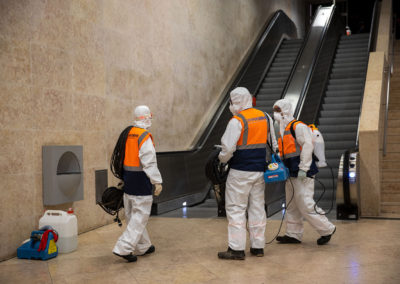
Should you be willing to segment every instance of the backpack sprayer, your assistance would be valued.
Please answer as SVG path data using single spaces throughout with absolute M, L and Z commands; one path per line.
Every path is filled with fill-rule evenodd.
M 113 216 L 116 215 L 113 222 L 117 222 L 119 226 L 122 226 L 122 223 L 119 217 L 119 211 L 124 207 L 123 200 L 124 191 L 123 190 L 123 164 L 125 156 L 125 147 L 127 138 L 130 131 L 133 126 L 129 126 L 124 129 L 120 135 L 116 144 L 113 151 L 110 163 L 110 168 L 112 172 L 115 177 L 121 180 L 117 187 L 114 186 L 106 188 L 102 195 L 102 200 L 98 203 L 101 208 L 107 213 Z
M 225 204 L 225 187 L 227 177 L 230 169 L 228 164 L 224 164 L 219 161 L 218 156 L 221 150 L 221 146 L 216 145 L 214 151 L 210 155 L 207 162 L 205 169 L 205 173 L 207 177 L 212 183 L 214 192 L 218 207 L 218 217 L 226 217 Z

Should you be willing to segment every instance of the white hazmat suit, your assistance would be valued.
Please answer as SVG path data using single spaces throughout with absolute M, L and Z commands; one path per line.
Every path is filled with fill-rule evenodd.
M 150 214 L 152 205 L 153 197 L 151 193 L 137 195 L 133 194 L 128 194 L 125 189 L 124 198 L 124 208 L 127 226 L 125 230 L 118 240 L 113 250 L 113 253 L 123 257 L 130 261 L 136 261 L 135 255 L 142 255 L 146 253 L 150 253 L 154 251 L 154 246 L 152 246 L 146 227 Z M 145 174 L 155 188 L 154 195 L 158 196 L 161 192 L 162 188 L 161 184 L 162 180 L 161 175 L 157 166 L 156 153 L 152 140 L 149 137 L 142 145 L 139 150 L 139 158 L 142 169 Z M 151 125 L 151 114 L 148 106 L 137 106 L 134 112 L 135 117 L 134 126 L 143 129 L 148 129 Z M 126 256 L 135 256 L 135 260 Z
M 228 222 L 228 236 L 229 248 L 235 251 L 244 251 L 246 244 L 246 209 L 248 214 L 248 227 L 249 231 L 251 248 L 256 249 L 263 249 L 265 245 L 265 237 L 264 237 L 266 222 L 265 203 L 264 194 L 265 188 L 264 175 L 264 171 L 244 171 L 231 168 L 227 178 L 226 187 L 226 210 Z M 227 163 L 232 157 L 237 148 L 237 144 L 242 132 L 242 125 L 238 119 L 232 118 L 229 122 L 221 140 L 222 149 L 219 155 L 219 160 L 223 163 Z M 252 108 L 252 97 L 247 89 L 239 87 L 230 93 L 231 102 L 230 109 L 233 115 L 237 115 L 241 111 Z M 270 118 L 269 130 L 270 134 L 268 138 L 272 141 L 273 148 L 276 149 L 277 145 L 274 132 L 271 118 Z
M 299 241 L 301 241 L 303 234 L 303 218 L 307 220 L 314 229 L 322 236 L 332 235 L 335 230 L 335 226 L 328 220 L 326 216 L 315 213 L 314 206 L 319 213 L 323 214 L 323 210 L 315 206 L 315 202 L 313 198 L 314 192 L 314 179 L 306 177 L 306 173 L 310 168 L 312 161 L 313 146 L 312 133 L 309 127 L 302 123 L 298 123 L 295 129 L 296 142 L 302 147 L 300 155 L 299 174 L 296 178 L 292 177 L 287 181 L 285 189 L 286 193 L 286 201 L 288 206 L 286 214 L 287 222 L 286 235 Z M 284 99 L 280 99 L 274 105 L 274 118 L 279 122 L 280 136 L 283 137 L 285 129 L 290 122 L 294 120 L 292 107 L 290 101 Z M 275 110 L 280 108 L 281 112 Z

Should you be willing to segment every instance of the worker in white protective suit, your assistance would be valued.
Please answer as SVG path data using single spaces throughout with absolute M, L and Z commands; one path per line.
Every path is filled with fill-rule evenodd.
M 125 154 L 123 166 L 124 196 L 124 207 L 127 226 L 125 230 L 118 240 L 113 250 L 114 254 L 132 262 L 137 261 L 137 255 L 143 255 L 153 253 L 156 249 L 151 243 L 146 227 L 150 215 L 153 198 L 153 186 L 154 188 L 154 195 L 157 196 L 162 192 L 162 178 L 157 165 L 155 149 L 152 136 L 147 130 L 151 125 L 152 114 L 147 106 L 142 105 L 135 108 L 134 113 L 135 118 L 134 125 L 128 135 L 125 147 Z
M 292 106 L 289 100 L 285 99 L 280 99 L 274 105 L 274 119 L 279 122 L 279 129 L 280 136 L 278 140 L 279 150 L 282 159 L 290 173 L 290 179 L 286 181 L 286 199 L 287 209 L 286 213 L 287 223 L 286 234 L 283 236 L 279 236 L 275 239 L 281 243 L 301 243 L 303 232 L 303 218 L 307 220 L 310 224 L 321 236 L 317 241 L 318 245 L 326 244 L 334 233 L 336 228 L 327 218 L 322 210 L 316 206 L 313 198 L 314 192 L 314 182 L 313 177 L 318 171 L 314 159 L 312 158 L 313 150 L 312 133 L 309 127 L 305 124 L 294 119 L 293 114 Z M 294 129 L 294 137 L 290 129 Z M 317 210 L 320 214 L 316 213 Z
M 246 210 L 248 214 L 248 226 L 250 238 L 250 254 L 258 256 L 264 255 L 266 217 L 264 193 L 265 189 L 264 174 L 266 163 L 266 146 L 267 139 L 272 140 L 273 148 L 277 146 L 271 118 L 267 119 L 267 114 L 252 107 L 252 96 L 246 88 L 237 87 L 230 94 L 230 107 L 233 117 L 229 122 L 221 140 L 222 148 L 218 158 L 223 163 L 230 163 L 230 170 L 226 182 L 225 205 L 228 222 L 228 250 L 217 254 L 220 259 L 234 259 L 241 260 L 245 259 L 246 235 Z

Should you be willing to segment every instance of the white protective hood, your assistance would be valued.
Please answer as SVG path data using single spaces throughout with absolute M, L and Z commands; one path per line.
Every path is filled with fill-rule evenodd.
M 135 116 L 134 125 L 135 127 L 139 127 L 145 129 L 147 129 L 151 127 L 152 121 L 152 115 L 149 108 L 148 107 L 144 105 L 139 105 L 141 106 L 137 106 L 134 111 L 134 118 Z
M 282 99 L 275 102 L 274 107 L 277 106 L 281 109 L 281 113 L 274 113 L 274 119 L 278 121 L 279 123 L 281 136 L 283 137 L 284 131 L 287 125 L 293 120 L 294 120 L 294 112 L 292 108 L 292 106 L 289 100 L 285 99 Z
M 252 108 L 252 97 L 250 93 L 246 88 L 242 87 L 238 87 L 233 90 L 232 90 L 230 94 L 231 104 L 229 108 L 233 115 L 236 115 L 243 110 L 250 108 Z

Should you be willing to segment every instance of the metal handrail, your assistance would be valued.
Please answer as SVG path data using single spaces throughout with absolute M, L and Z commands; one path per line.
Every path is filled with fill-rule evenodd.
M 313 76 L 315 68 L 316 67 L 318 58 L 320 53 L 327 34 L 330 26 L 334 17 L 336 8 L 335 4 L 333 4 L 332 11 L 331 15 L 323 29 L 323 35 L 319 40 L 319 44 L 317 52 L 316 50 L 316 55 L 314 56 L 311 64 L 312 68 L 310 73 L 309 73 L 307 77 L 301 93 L 300 94 L 296 109 L 294 111 L 294 118 L 295 116 L 298 120 L 299 119 L 301 111 L 302 111 L 306 95 L 310 86 L 311 79 Z
M 310 81 L 307 85 L 307 88 L 304 94 L 306 95 L 303 100 L 301 109 L 298 112 L 296 117 L 306 123 L 312 123 L 317 125 L 318 116 L 322 108 L 323 100 L 323 95 L 328 87 L 327 83 L 329 79 L 333 66 L 333 62 L 335 57 L 335 51 L 339 41 L 341 32 L 344 27 L 339 17 L 339 13 L 334 10 L 331 17 L 328 22 L 325 28 L 325 34 L 321 42 L 321 44 L 317 52 L 316 51 L 317 56 L 316 63 L 314 67 L 310 76 Z M 319 101 L 313 101 L 313 105 L 318 105 L 312 119 L 308 118 L 305 118 L 304 108 L 305 104 L 310 102 L 309 99 L 310 94 L 312 96 L 309 91 L 313 84 L 321 84 L 323 81 L 323 88 L 321 89 Z M 316 73 L 321 71 L 318 68 L 320 63 L 319 62 L 321 59 L 329 49 L 329 46 L 327 46 L 334 36 L 336 40 L 332 52 L 330 56 L 329 63 L 325 62 L 324 67 L 329 66 L 328 70 L 324 78 L 320 80 L 315 80 L 314 77 Z M 309 112 L 309 111 L 306 107 L 306 111 Z
M 302 55 L 304 51 L 305 46 L 310 36 L 311 32 L 311 26 L 310 29 L 306 35 L 304 39 L 303 43 L 299 51 L 287 81 L 281 94 L 281 99 L 284 98 L 284 93 L 285 95 L 287 91 L 290 83 L 295 74 L 296 69 Z M 323 6 L 319 5 L 317 10 L 312 21 L 312 24 L 315 20 L 317 15 L 318 15 L 319 11 L 322 7 Z
M 388 66 L 386 67 L 384 72 L 387 73 L 387 86 L 386 95 L 385 116 L 384 124 L 383 141 L 383 156 L 386 156 L 386 152 L 387 146 L 386 148 L 387 140 L 387 135 L 388 115 L 388 111 L 390 96 L 390 83 L 391 77 L 393 73 L 393 65 L 394 49 L 394 45 L 395 27 L 392 32 L 390 34 L 390 40 L 389 47 L 390 49 L 388 59 Z

